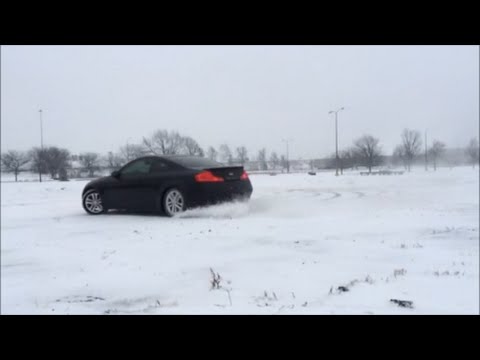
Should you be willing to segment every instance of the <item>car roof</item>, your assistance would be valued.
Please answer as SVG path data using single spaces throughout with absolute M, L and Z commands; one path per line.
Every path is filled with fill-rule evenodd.
M 216 161 L 213 161 L 212 164 L 199 164 L 197 165 L 189 163 L 184 163 L 181 161 L 174 161 L 176 160 L 183 159 L 190 160 L 190 159 L 195 161 L 197 159 L 201 161 L 203 160 L 208 161 L 204 157 L 192 155 L 178 155 L 150 155 L 139 157 L 126 163 L 120 170 L 121 170 L 128 165 L 133 162 L 144 159 L 154 159 L 163 160 L 174 166 L 179 166 L 183 168 L 202 168 L 210 166 L 211 167 L 216 167 L 221 166 L 221 163 L 217 163 Z
M 202 157 L 201 156 L 189 155 L 180 155 L 174 154 L 176 155 L 150 155 L 139 157 L 135 159 L 130 161 L 129 163 L 139 160 L 144 159 L 154 159 L 165 160 L 169 162 L 174 164 L 184 166 L 174 161 L 176 159 L 187 158 L 196 159 L 194 158 L 202 159 Z
M 174 154 L 176 155 L 150 155 L 142 156 L 132 160 L 133 161 L 143 159 L 153 158 L 160 159 L 166 159 L 185 158 L 202 158 L 201 156 L 191 155 L 180 155 Z

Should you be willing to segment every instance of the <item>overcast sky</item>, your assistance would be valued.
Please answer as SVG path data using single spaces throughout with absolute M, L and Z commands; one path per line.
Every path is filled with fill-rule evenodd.
M 450 147 L 464 146 L 470 138 L 479 134 L 479 48 L 474 46 L 1 46 L 1 150 L 25 150 L 40 144 L 39 109 L 43 109 L 44 143 L 67 148 L 73 153 L 88 151 L 102 152 L 115 151 L 123 144 L 137 142 L 157 129 L 177 130 L 196 139 L 203 148 L 228 143 L 232 148 L 244 144 L 252 155 L 262 147 L 282 153 L 286 150 L 282 138 L 292 138 L 290 148 L 291 158 L 323 157 L 335 151 L 334 118 L 328 112 L 343 106 L 345 110 L 339 113 L 339 148 L 349 147 L 354 139 L 364 134 L 370 134 L 379 138 L 385 152 L 389 154 L 400 140 L 400 133 L 405 128 L 428 130 L 429 139 L 440 139 Z

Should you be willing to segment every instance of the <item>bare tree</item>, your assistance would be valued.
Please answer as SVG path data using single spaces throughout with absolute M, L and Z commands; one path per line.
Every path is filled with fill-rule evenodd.
M 52 178 L 56 178 L 60 172 L 66 172 L 66 169 L 70 166 L 69 161 L 69 155 L 70 157 L 69 150 L 55 147 L 49 147 L 46 154 L 47 158 L 46 157 L 47 167 L 49 172 Z
M 343 170 L 349 168 L 351 168 L 355 166 L 358 160 L 357 157 L 356 149 L 354 148 L 348 148 L 339 152 L 339 161 L 340 171 L 343 176 Z
M 397 145 L 394 150 L 392 156 L 392 161 L 396 166 L 400 161 L 405 168 L 405 169 L 409 168 L 407 166 L 407 162 L 406 157 L 404 151 L 404 147 L 401 145 Z
M 187 155 L 199 156 L 203 157 L 204 155 L 204 151 L 194 139 L 190 137 L 183 137 L 182 140 L 184 151 Z M 180 153 L 182 153 L 182 149 L 180 149 Z
M 326 166 L 326 168 L 331 169 L 336 169 L 337 165 L 336 154 L 335 152 L 331 154 L 330 155 L 327 159 Z M 339 155 L 340 157 L 340 154 Z
M 123 164 L 123 161 L 121 156 L 112 152 L 109 152 L 106 159 L 107 165 L 110 169 L 116 169 L 120 168 Z
M 467 146 L 465 151 L 467 156 L 468 156 L 469 160 L 472 164 L 473 168 L 475 168 L 475 164 L 479 164 L 479 143 L 477 138 L 472 138 Z
M 211 160 L 216 161 L 218 156 L 218 152 L 217 151 L 214 147 L 210 146 L 207 151 L 207 158 L 209 158 Z
M 272 166 L 273 169 L 275 170 L 279 164 L 280 161 L 276 152 L 272 152 L 270 156 L 270 162 Z
M 233 163 L 233 158 L 232 153 L 228 145 L 226 144 L 221 144 L 219 148 L 219 154 L 221 161 L 228 164 L 228 165 L 232 165 Z
M 59 169 L 58 175 L 58 179 L 61 181 L 68 181 L 68 176 L 67 172 L 66 167 L 63 167 Z
M 403 153 L 404 155 L 408 171 L 410 172 L 411 166 L 413 160 L 419 153 L 421 149 L 422 144 L 421 135 L 419 131 L 407 129 L 404 129 L 401 136 L 402 138 Z
M 237 160 L 243 167 L 245 164 L 249 159 L 247 154 L 247 150 L 245 146 L 241 146 L 236 148 L 237 156 Z
M 266 150 L 267 149 L 264 148 L 260 149 L 257 156 L 257 160 L 259 164 L 259 169 L 262 170 L 268 170 L 268 167 L 266 159 L 267 158 L 266 154 Z
M 44 173 L 48 172 L 53 180 L 55 179 L 60 172 L 66 172 L 66 170 L 69 166 L 69 158 L 70 156 L 68 150 L 55 147 L 49 147 L 44 149 L 36 148 L 32 149 L 31 153 L 32 159 L 32 170 Z
M 157 155 L 171 155 L 180 154 L 184 145 L 184 141 L 178 132 L 169 132 L 165 130 L 158 130 L 149 138 L 143 138 L 143 143 L 150 153 Z
M 6 172 L 10 172 L 14 173 L 15 177 L 15 181 L 17 182 L 17 178 L 22 166 L 26 165 L 30 161 L 30 157 L 27 153 L 13 150 L 11 150 L 1 156 L 1 162 Z
M 359 151 L 355 147 L 351 147 L 338 152 L 338 165 L 340 170 L 340 174 L 344 175 L 343 174 L 343 170 L 348 168 L 355 167 L 359 165 L 363 164 L 363 161 L 357 153 Z M 337 165 L 336 154 L 335 152 L 329 156 L 326 164 L 327 168 L 332 169 L 336 169 Z
M 430 157 L 433 161 L 434 171 L 436 171 L 437 165 L 437 160 L 441 157 L 445 150 L 445 145 L 442 141 L 434 140 L 428 152 L 430 156 Z
M 144 152 L 147 153 L 157 155 L 180 155 L 205 156 L 205 152 L 199 145 L 197 141 L 188 136 L 181 136 L 178 132 L 174 131 L 169 132 L 165 130 L 158 130 L 149 138 L 143 138 L 143 144 L 145 148 Z
M 374 137 L 370 135 L 365 135 L 358 139 L 354 142 L 355 152 L 358 158 L 362 163 L 368 167 L 370 173 L 371 173 L 372 166 L 376 166 L 379 162 L 381 154 L 381 149 L 379 145 L 379 139 Z
M 29 155 L 32 160 L 31 166 L 31 170 L 40 174 L 46 174 L 47 172 L 46 160 L 46 156 L 47 150 L 42 148 L 34 147 L 31 151 L 30 149 Z M 40 182 L 41 180 L 41 175 L 40 176 Z
M 123 162 L 128 162 L 135 159 L 145 155 L 148 153 L 142 145 L 134 144 L 127 144 L 119 148 L 119 151 Z
M 99 158 L 98 154 L 91 152 L 86 153 L 80 154 L 79 159 L 81 164 L 89 173 L 89 177 L 93 177 L 94 175 L 95 170 L 99 170 Z

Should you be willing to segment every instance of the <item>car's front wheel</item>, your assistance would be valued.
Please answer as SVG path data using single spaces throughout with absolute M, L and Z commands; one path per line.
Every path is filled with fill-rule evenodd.
M 102 199 L 100 194 L 97 190 L 91 189 L 86 192 L 83 197 L 82 203 L 84 208 L 87 213 L 92 215 L 96 215 L 104 213 L 105 209 L 102 203 Z
M 178 213 L 185 211 L 185 198 L 180 190 L 176 188 L 171 189 L 167 190 L 163 198 L 163 208 L 166 215 L 171 217 Z

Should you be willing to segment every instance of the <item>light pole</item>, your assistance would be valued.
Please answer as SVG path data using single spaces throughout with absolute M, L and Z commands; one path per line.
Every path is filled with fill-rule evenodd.
M 425 130 L 425 171 L 428 171 L 428 157 L 427 153 L 428 155 L 427 144 L 427 130 Z
M 339 109 L 334 111 L 329 111 L 329 114 L 334 113 L 335 115 L 335 138 L 336 158 L 336 174 L 334 175 L 338 176 L 339 175 L 338 171 L 339 169 L 339 165 L 338 146 L 338 119 L 337 121 L 338 116 L 339 115 L 337 115 L 339 111 L 344 110 L 344 106 Z
M 42 113 L 42 109 L 39 110 L 40 122 L 40 132 L 41 148 L 39 160 L 39 181 L 42 182 L 42 170 L 44 153 L 43 150 L 43 126 Z
M 281 139 L 283 140 L 281 141 L 286 143 L 286 161 L 287 169 L 287 173 L 289 173 L 289 141 L 291 141 L 291 139 Z

